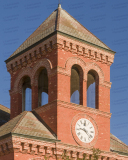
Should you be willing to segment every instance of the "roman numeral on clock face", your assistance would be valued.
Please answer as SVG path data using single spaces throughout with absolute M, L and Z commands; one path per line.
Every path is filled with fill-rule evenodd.
M 91 135 L 89 135 L 90 140 L 93 136 Z
M 82 141 L 83 137 L 83 136 L 81 136 L 80 138 Z
M 78 137 L 81 133 L 79 132 L 77 133 Z
M 84 126 L 86 126 L 86 120 L 84 120 Z
M 75 127 L 75 131 L 77 138 L 81 141 L 85 143 L 89 143 L 94 139 L 95 135 L 95 129 L 92 123 L 92 122 L 85 118 L 83 118 L 79 119 L 76 123 Z

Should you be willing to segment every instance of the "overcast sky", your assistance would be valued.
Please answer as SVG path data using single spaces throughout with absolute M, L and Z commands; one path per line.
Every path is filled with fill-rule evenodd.
M 109 1 L 105 0 L 68 0 L 62 0 L 61 4 L 63 9 L 64 9 L 101 40 L 113 50 L 116 51 L 114 63 L 111 67 L 111 80 L 112 84 L 111 93 L 111 111 L 112 115 L 111 122 L 111 133 L 113 134 L 128 145 L 128 82 L 128 44 L 128 0 L 113 0 Z M 4 61 L 10 56 L 43 21 L 57 8 L 58 4 L 58 0 L 24 0 L 20 1 L 16 0 L 1 0 L 0 3 L 0 85 L 1 83 L 0 92 L 0 104 L 1 104 L 10 108 L 10 98 L 9 94 L 10 84 L 10 76 L 6 69 L 6 65 Z

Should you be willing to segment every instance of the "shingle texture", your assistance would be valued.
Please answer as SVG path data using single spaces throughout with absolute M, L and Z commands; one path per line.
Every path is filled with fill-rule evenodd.
M 128 146 L 116 137 L 115 136 L 111 134 L 110 139 L 110 147 L 111 151 L 122 152 L 123 153 L 127 153 L 128 155 Z
M 0 110 L 1 110 L 10 114 L 10 109 L 0 104 Z
M 18 133 L 16 134 L 31 136 L 40 137 L 52 139 L 56 139 L 55 138 L 45 126 L 33 115 L 33 113 L 26 111 L 25 111 L 19 115 L 8 122 L 2 126 L 0 128 L 0 137 L 1 137 L 7 134 L 12 133 Z
M 49 35 L 55 31 L 59 31 L 63 33 L 80 39 L 91 43 L 106 49 L 110 50 L 111 49 L 107 46 L 95 36 L 83 26 L 75 19 L 68 13 L 60 7 L 57 8 L 43 23 L 24 41 L 21 45 L 9 58 L 12 57 L 17 54 L 31 46 L 37 42 L 41 40 Z
M 0 104 L 0 126 L 4 124 L 9 121 L 10 117 L 10 109 Z

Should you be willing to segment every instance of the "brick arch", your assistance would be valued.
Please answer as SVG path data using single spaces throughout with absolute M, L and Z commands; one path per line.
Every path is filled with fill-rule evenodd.
M 45 68 L 46 68 L 48 76 L 48 78 L 51 73 L 51 72 L 52 67 L 53 69 L 51 61 L 48 59 L 44 59 L 40 61 L 33 67 L 34 69 L 32 75 L 32 84 L 37 85 L 38 83 L 38 81 L 39 69 L 44 67 Z
M 22 93 L 22 89 L 21 85 L 22 83 L 22 78 L 26 76 L 30 77 L 31 83 L 32 86 L 32 69 L 28 68 L 27 69 L 22 71 L 23 72 L 20 72 L 14 83 L 14 85 L 13 92 L 17 92 Z
M 104 74 L 102 70 L 96 63 L 92 62 L 88 62 L 86 63 L 85 72 L 85 79 L 87 82 L 87 73 L 91 70 L 92 70 L 96 71 L 99 77 L 99 84 L 103 84 L 104 80 Z
M 22 92 L 21 84 L 22 82 L 22 78 L 25 76 L 29 76 L 31 81 L 31 87 L 32 85 L 37 83 L 37 80 L 35 79 L 34 78 L 36 74 L 36 72 L 40 69 L 38 68 L 45 67 L 47 69 L 48 75 L 49 76 L 51 72 L 52 66 L 52 62 L 51 64 L 50 60 L 46 59 L 41 60 L 39 63 L 38 63 L 32 68 L 27 68 L 19 73 L 17 78 L 16 79 L 14 83 L 14 87 L 12 91 L 15 92 L 23 93 Z
M 72 66 L 76 64 L 80 66 L 82 68 L 83 72 L 83 79 L 85 79 L 85 73 L 86 63 L 81 59 L 77 57 L 71 57 L 66 61 L 65 66 L 65 68 L 67 72 L 67 74 L 71 75 L 71 70 Z

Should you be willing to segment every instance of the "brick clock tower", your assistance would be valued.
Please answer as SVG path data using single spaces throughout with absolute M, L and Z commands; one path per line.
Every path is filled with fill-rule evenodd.
M 27 39 L 23 43 L 6 61 L 8 71 L 11 75 L 11 87 L 10 91 L 11 101 L 11 117 L 12 119 L 26 110 L 26 91 L 27 89 L 31 90 L 31 111 L 52 134 L 56 139 L 61 141 L 61 143 L 77 147 L 90 148 L 98 148 L 103 151 L 110 152 L 110 119 L 111 115 L 110 110 L 110 90 L 111 86 L 110 77 L 110 67 L 113 62 L 115 52 L 108 47 L 70 15 L 66 11 L 62 9 L 60 3 L 58 8 L 41 24 L 33 34 Z M 45 94 L 44 98 L 48 97 L 48 102 L 44 105 L 43 97 L 41 96 Z

